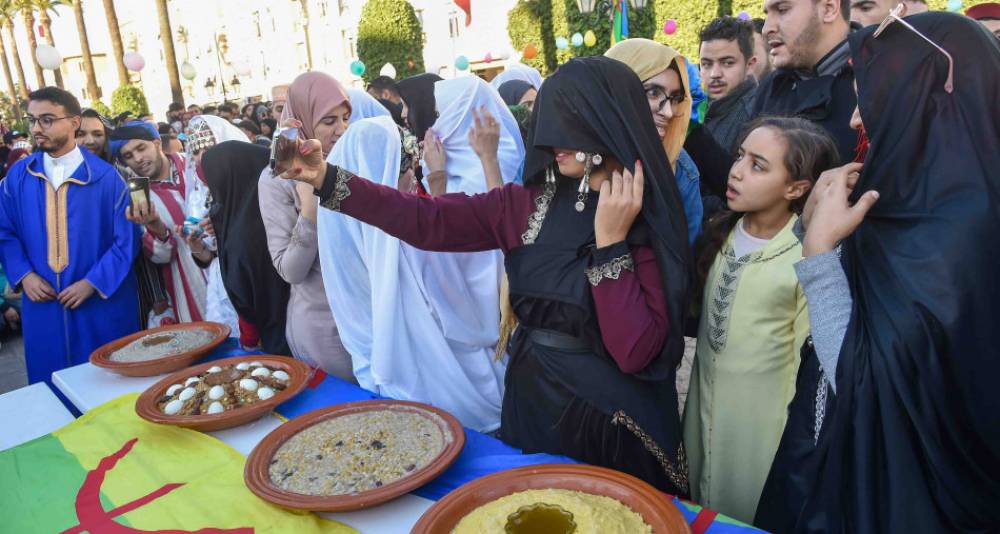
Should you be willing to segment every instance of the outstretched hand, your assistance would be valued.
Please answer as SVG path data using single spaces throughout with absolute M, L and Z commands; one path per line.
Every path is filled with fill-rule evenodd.
M 602 248 L 625 240 L 634 222 L 642 208 L 644 188 L 644 176 L 641 161 L 636 161 L 634 175 L 626 169 L 622 172 L 614 171 L 611 178 L 601 183 L 600 194 L 595 221 L 595 227 L 596 247 Z
M 807 230 L 803 245 L 803 255 L 807 257 L 824 253 L 834 249 L 838 243 L 845 239 L 855 231 L 869 211 L 880 198 L 877 191 L 869 191 L 863 194 L 856 203 L 850 205 L 849 198 L 857 181 L 857 171 L 861 168 L 856 164 L 850 164 L 824 173 L 822 186 L 814 190 L 807 205 L 810 210 L 810 219 L 807 224 Z
M 481 161 L 491 161 L 496 159 L 497 155 L 500 137 L 500 127 L 498 122 L 484 106 L 478 110 L 472 109 L 474 121 L 473 127 L 469 130 L 469 140 L 470 144 Z
M 811 221 L 813 212 L 820 196 L 819 191 L 825 191 L 836 181 L 842 178 L 846 180 L 847 186 L 852 192 L 860 176 L 860 173 L 863 167 L 863 163 L 854 162 L 849 164 L 824 171 L 819 177 L 808 198 L 801 217 L 804 230 L 808 229 Z
M 298 138 L 294 156 L 290 161 L 288 170 L 278 176 L 284 179 L 288 179 L 310 184 L 316 189 L 321 189 L 325 178 L 326 166 L 322 152 L 322 146 L 319 140 L 313 139 L 303 141 Z
M 442 143 L 440 139 L 433 130 L 428 129 L 425 134 L 422 146 L 423 150 L 423 160 L 427 167 L 429 173 L 433 173 L 446 170 L 447 157 Z

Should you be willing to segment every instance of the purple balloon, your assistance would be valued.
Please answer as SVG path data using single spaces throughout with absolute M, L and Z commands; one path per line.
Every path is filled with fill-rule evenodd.
M 752 19 L 751 15 L 747 12 L 743 11 L 738 14 L 737 18 L 741 20 L 748 21 Z

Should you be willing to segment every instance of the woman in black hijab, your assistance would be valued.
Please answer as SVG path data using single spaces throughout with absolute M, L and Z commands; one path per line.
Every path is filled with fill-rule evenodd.
M 274 268 L 267 246 L 265 230 L 259 207 L 257 184 L 260 173 L 269 161 L 271 151 L 260 146 L 238 141 L 227 141 L 210 148 L 203 156 L 202 166 L 213 200 L 210 216 L 216 234 L 221 272 L 226 291 L 236 311 L 243 320 L 252 323 L 259 332 L 264 350 L 269 354 L 291 355 L 285 336 L 286 314 L 290 288 Z
M 325 207 L 345 213 L 423 249 L 455 252 L 500 249 L 505 252 L 511 304 L 520 323 L 510 346 L 502 413 L 501 439 L 528 452 L 556 453 L 630 473 L 676 495 L 688 494 L 687 466 L 682 446 L 674 374 L 683 353 L 682 321 L 690 278 L 685 216 L 674 179 L 657 134 L 640 80 L 628 66 L 607 57 L 590 57 L 568 61 L 543 85 L 535 111 L 524 186 L 509 184 L 473 198 L 459 193 L 425 199 L 376 185 L 333 166 L 324 166 L 309 144 L 285 176 L 313 184 Z
M 1000 532 L 1000 396 L 996 393 L 1000 364 L 997 346 L 999 285 L 995 262 L 1000 255 L 1000 175 L 1000 98 L 1000 45 L 973 20 L 947 13 L 925 13 L 856 32 L 849 37 L 860 111 L 853 122 L 867 133 L 870 144 L 860 176 L 848 177 L 851 167 L 839 169 L 816 187 L 817 200 L 807 228 L 804 263 L 832 259 L 831 283 L 843 278 L 849 320 L 839 333 L 842 344 L 831 365 L 818 339 L 804 350 L 797 387 L 786 429 L 758 510 L 756 524 L 773 532 Z M 810 316 L 831 304 L 810 301 Z M 842 239 L 840 260 L 836 259 L 835 243 Z M 821 328 L 813 320 L 814 338 Z
M 504 83 L 498 88 L 498 92 L 505 103 L 509 106 L 523 105 L 529 109 L 529 112 L 533 108 L 537 93 L 536 89 L 530 84 L 522 80 L 511 80 Z
M 402 117 L 408 126 L 410 131 L 415 135 L 418 140 L 423 140 L 428 129 L 433 125 L 437 118 L 437 114 L 434 93 L 434 84 L 443 78 L 434 74 L 426 73 L 407 78 L 396 84 L 403 103 Z

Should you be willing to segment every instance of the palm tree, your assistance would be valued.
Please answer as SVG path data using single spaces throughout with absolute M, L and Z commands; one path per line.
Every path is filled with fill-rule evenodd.
M 9 98 L 15 103 L 14 108 L 17 119 L 18 118 L 20 106 L 16 105 L 18 98 L 17 92 L 13 80 L 6 52 L 6 44 L 1 34 L 0 37 L 0 57 L 3 57 L 1 62 L 4 74 Z
M 164 51 L 164 55 L 172 94 L 172 101 L 184 105 L 184 99 L 180 80 L 168 11 L 167 0 L 156 0 L 160 29 L 160 36 Z
M 87 82 L 87 93 L 91 100 L 98 100 L 100 96 L 94 67 L 84 18 L 83 7 L 83 0 L 72 0 L 72 5 L 74 13 L 77 30 L 79 38 L 84 69 Z
M 303 27 L 306 50 L 309 70 L 313 70 L 313 60 L 310 35 L 310 20 L 308 4 L 308 0 L 299 0 L 300 2 L 303 15 Z
M 34 29 L 35 20 L 34 13 L 34 0 L 14 0 L 15 5 L 19 10 L 22 16 L 28 40 L 31 60 L 36 77 L 38 88 L 44 87 L 46 83 L 43 75 L 43 71 L 36 57 L 37 44 L 37 40 Z
M 17 9 L 12 0 L 0 0 L 0 25 L 2 25 L 6 39 L 11 43 L 13 60 L 19 83 L 19 95 L 23 101 L 28 99 L 28 91 L 25 74 L 22 63 L 20 59 L 17 42 L 14 37 L 13 30 L 14 23 L 13 17 Z
M 119 86 L 129 85 L 130 81 L 130 77 L 124 63 L 124 48 L 117 16 L 114 4 L 114 0 L 103 0 L 104 8 L 112 46 L 112 50 L 119 80 Z
M 65 0 L 33 0 L 34 6 L 39 12 L 39 22 L 43 27 L 45 31 L 45 40 L 48 45 L 55 47 L 55 43 L 51 28 L 52 20 L 49 13 L 59 14 L 54 11 L 56 7 L 68 5 Z M 54 74 L 55 82 L 58 87 L 63 88 L 63 81 L 61 69 L 54 69 Z

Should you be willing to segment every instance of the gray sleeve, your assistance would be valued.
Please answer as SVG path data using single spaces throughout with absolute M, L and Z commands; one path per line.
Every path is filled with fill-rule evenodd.
M 803 259 L 794 266 L 808 303 L 813 342 L 821 367 L 836 394 L 835 375 L 841 348 L 852 312 L 853 302 L 846 276 L 836 250 Z

